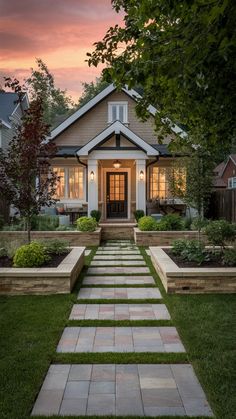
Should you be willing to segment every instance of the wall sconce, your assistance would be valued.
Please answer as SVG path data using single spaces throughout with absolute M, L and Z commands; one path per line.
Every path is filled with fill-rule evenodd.
M 139 178 L 141 181 L 144 180 L 144 174 L 143 170 L 141 170 L 139 176 Z
M 119 169 L 121 166 L 121 162 L 119 160 L 115 160 L 113 163 L 113 167 L 116 169 Z
M 91 171 L 90 174 L 90 180 L 93 181 L 94 181 L 94 171 Z

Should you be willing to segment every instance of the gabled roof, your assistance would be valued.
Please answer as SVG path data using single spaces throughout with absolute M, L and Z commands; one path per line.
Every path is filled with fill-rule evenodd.
M 11 128 L 11 116 L 13 116 L 19 106 L 20 106 L 18 102 L 17 104 L 18 99 L 18 95 L 16 93 L 10 92 L 0 92 L 0 123 L 1 123 L 7 128 Z M 28 106 L 28 99 L 26 94 L 23 101 L 23 107 L 25 110 Z
M 104 130 L 77 151 L 77 155 L 81 157 L 86 156 L 98 145 L 113 134 L 122 134 L 133 142 L 137 146 L 144 151 L 145 151 L 148 156 L 155 156 L 159 155 L 159 151 L 150 145 L 140 137 L 137 135 L 126 126 L 119 121 L 116 121 L 110 125 Z
M 236 167 L 236 154 L 230 154 L 225 164 L 224 162 L 220 163 L 225 165 L 222 168 L 221 173 L 219 173 L 219 176 L 222 177 L 225 170 L 228 165 L 228 164 L 231 160 Z M 216 170 L 220 165 L 219 165 L 214 169 Z
M 115 84 L 111 84 L 87 103 L 75 112 L 59 125 L 51 131 L 50 139 L 54 139 L 66 129 L 90 110 L 109 95 L 116 90 Z M 141 98 L 140 94 L 135 91 L 135 90 L 125 87 L 121 90 L 123 91 L 134 100 L 138 101 L 137 100 Z M 186 132 L 179 127 L 175 124 L 171 123 L 171 128 L 174 133 L 179 135 L 183 138 L 187 136 Z M 158 111 L 156 108 L 149 104 L 148 110 L 153 117 Z M 167 118 L 161 120 L 164 123 L 170 123 L 171 121 Z

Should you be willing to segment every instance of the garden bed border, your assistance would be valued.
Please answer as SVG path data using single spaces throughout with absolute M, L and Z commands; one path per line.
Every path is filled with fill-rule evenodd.
M 202 267 L 192 268 L 179 268 L 176 264 L 167 254 L 162 247 L 153 247 L 149 247 L 150 251 L 151 259 L 156 271 L 160 278 L 167 293 L 193 294 L 204 293 L 236 293 L 236 267 L 216 268 Z M 166 246 L 164 247 L 170 249 L 172 246 Z
M 174 240 L 181 239 L 198 240 L 199 236 L 198 231 L 194 231 L 190 230 L 190 231 L 185 230 L 173 231 L 142 231 L 138 228 L 134 228 L 134 239 L 136 244 L 140 246 L 170 246 Z M 201 233 L 201 240 L 206 241 L 206 236 Z

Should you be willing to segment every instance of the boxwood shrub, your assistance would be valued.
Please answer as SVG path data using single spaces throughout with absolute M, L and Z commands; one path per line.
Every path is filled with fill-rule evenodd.
M 97 222 L 96 222 L 95 218 L 89 217 L 83 216 L 85 217 L 81 217 L 76 220 L 77 229 L 80 231 L 95 231 L 97 226 Z
M 41 244 L 37 242 L 32 242 L 32 243 L 19 247 L 16 251 L 13 260 L 14 267 L 20 267 L 24 268 L 31 267 L 38 267 L 44 264 L 45 261 L 49 260 L 49 256 L 46 254 L 45 247 Z
M 157 228 L 157 223 L 153 217 L 149 216 L 143 216 L 145 217 L 141 217 L 138 222 L 138 228 L 142 231 L 155 231 Z

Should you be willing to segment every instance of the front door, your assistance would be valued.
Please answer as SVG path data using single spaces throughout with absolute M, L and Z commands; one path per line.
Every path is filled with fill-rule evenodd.
M 107 184 L 106 188 L 107 192 L 107 218 L 127 218 L 127 181 L 128 179 L 127 172 L 107 172 Z

